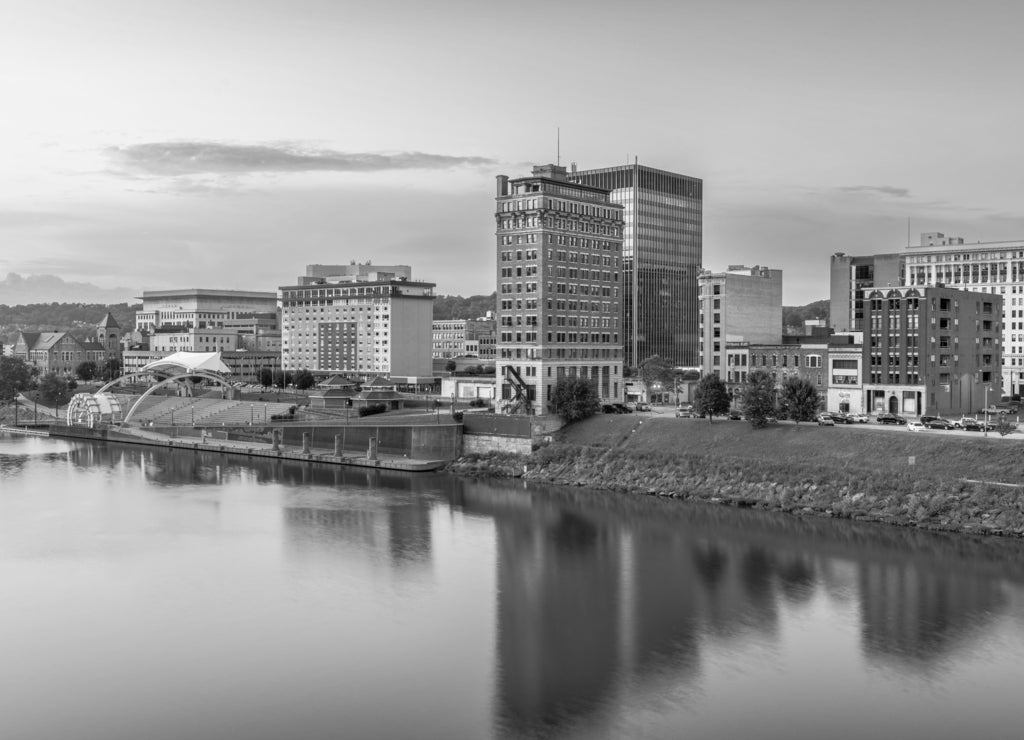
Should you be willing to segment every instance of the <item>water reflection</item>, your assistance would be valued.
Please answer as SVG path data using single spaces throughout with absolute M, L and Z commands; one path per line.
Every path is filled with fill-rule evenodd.
M 591 727 L 624 690 L 636 695 L 665 682 L 666 670 L 675 684 L 698 682 L 711 634 L 734 640 L 755 635 L 763 642 L 776 642 L 781 604 L 807 605 L 824 585 L 836 593 L 855 586 L 861 597 L 863 651 L 869 659 L 941 664 L 1004 607 L 1004 578 L 1023 579 L 1024 567 L 1018 558 L 1008 570 L 1005 555 L 1020 553 L 1019 543 L 981 541 L 820 520 L 786 519 L 761 512 L 746 512 L 551 489 L 510 493 L 506 486 L 481 483 L 459 487 L 458 503 L 468 511 L 494 516 L 499 546 L 497 727 L 516 735 L 544 735 L 556 729 Z M 852 564 L 856 583 L 843 582 L 845 570 L 832 567 L 837 560 Z M 964 561 L 962 550 L 972 550 L 976 559 Z
M 359 727 L 362 736 L 539 737 L 678 737 L 679 723 L 712 718 L 691 728 L 693 737 L 772 736 L 771 717 L 807 717 L 806 706 L 826 707 L 828 724 L 864 728 L 868 722 L 856 700 L 836 705 L 835 696 L 857 697 L 882 668 L 901 688 L 886 710 L 943 737 L 958 730 L 954 715 L 917 683 L 924 677 L 938 685 L 968 664 L 998 687 L 983 699 L 957 693 L 973 718 L 985 711 L 975 734 L 991 737 L 1016 710 L 1013 681 L 1001 679 L 1024 659 L 1024 548 L 1020 541 L 962 537 L 572 489 L 544 487 L 141 447 L 0 439 L 0 557 L 0 574 L 24 586 L 23 601 L 38 583 L 33 554 L 60 555 L 48 577 L 68 588 L 68 567 L 99 563 L 95 582 L 117 609 L 145 610 L 146 601 L 120 596 L 109 573 L 141 559 L 162 576 L 151 580 L 138 568 L 118 571 L 150 597 L 189 605 L 205 615 L 181 642 L 198 654 L 215 653 L 234 637 L 240 647 L 218 664 L 228 706 L 259 704 L 230 686 L 268 680 L 253 692 L 282 692 L 279 705 L 308 708 L 308 724 L 283 733 L 301 739 L 303 728 Z M 237 638 L 249 630 L 275 672 L 294 677 L 313 675 L 324 696 L 314 703 L 302 689 L 231 667 L 251 659 L 253 643 Z M 70 497 L 51 496 L 41 511 L 38 494 L 69 469 L 83 486 Z M 56 634 L 71 634 L 75 626 L 50 607 L 42 612 Z M 821 737 L 830 732 L 805 726 L 790 737 Z M 105 612 L 85 613 L 96 624 L 110 623 Z M 209 620 L 231 626 L 210 634 Z M 153 626 L 171 634 L 178 621 Z M 36 489 L 24 481 L 36 469 Z M 219 703 L 205 709 L 219 718 Z M 104 659 L 122 660 L 114 649 Z

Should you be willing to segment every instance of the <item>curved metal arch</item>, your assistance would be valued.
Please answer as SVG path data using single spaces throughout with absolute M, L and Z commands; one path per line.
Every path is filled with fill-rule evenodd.
M 104 385 L 94 393 L 101 393 L 122 382 L 128 380 L 151 376 L 154 374 L 151 370 L 146 372 L 136 372 L 120 376 Z
M 142 401 L 158 389 L 171 383 L 175 383 L 181 380 L 195 377 L 213 381 L 227 388 L 231 387 L 229 383 L 217 374 L 210 371 L 196 370 L 169 377 L 155 384 L 141 395 L 136 401 L 122 420 L 122 424 L 127 424 Z M 146 373 L 138 373 L 134 375 L 145 375 L 158 374 L 151 371 Z

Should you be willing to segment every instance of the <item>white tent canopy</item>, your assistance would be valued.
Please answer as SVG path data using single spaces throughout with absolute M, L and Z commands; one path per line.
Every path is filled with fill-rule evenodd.
M 231 370 L 223 361 L 219 352 L 200 353 L 196 352 L 178 352 L 159 360 L 154 361 L 141 368 L 145 372 L 156 372 L 171 376 L 182 374 L 200 372 L 209 372 L 224 375 L 230 374 Z

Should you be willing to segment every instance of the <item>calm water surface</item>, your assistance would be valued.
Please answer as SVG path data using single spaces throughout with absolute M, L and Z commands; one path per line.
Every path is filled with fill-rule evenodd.
M 414 738 L 1014 738 L 1024 736 L 1024 542 L 960 538 L 583 491 L 280 463 L 154 449 L 0 435 L 0 737 L 6 740 Z

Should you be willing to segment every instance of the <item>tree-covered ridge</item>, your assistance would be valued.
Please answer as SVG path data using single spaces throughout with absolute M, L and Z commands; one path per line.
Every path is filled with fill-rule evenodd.
M 142 309 L 140 304 L 130 305 L 126 303 L 115 304 L 57 303 L 50 303 L 15 305 L 0 304 L 0 340 L 5 343 L 12 343 L 16 340 L 19 330 L 30 332 L 47 331 L 70 331 L 77 336 L 92 336 L 96 326 L 109 311 L 124 331 L 131 330 L 135 328 L 135 313 Z
M 824 299 L 801 306 L 783 306 L 783 325 L 785 333 L 802 333 L 805 320 L 824 319 L 827 323 L 830 313 L 830 303 L 828 299 Z
M 496 311 L 496 291 L 488 295 L 474 295 L 467 298 L 453 295 L 435 296 L 433 315 L 434 320 L 475 319 L 485 316 L 488 311 Z

